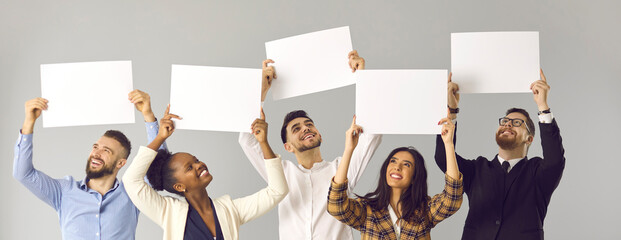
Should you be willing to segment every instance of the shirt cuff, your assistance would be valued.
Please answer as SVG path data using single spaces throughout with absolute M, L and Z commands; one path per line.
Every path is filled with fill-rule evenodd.
M 17 144 L 20 145 L 23 143 L 28 142 L 32 142 L 33 134 L 22 134 L 20 129 L 19 137 L 18 140 Z
M 157 129 L 159 126 L 157 120 L 153 122 L 145 122 L 145 127 L 146 125 L 147 129 Z
M 447 174 L 445 174 L 445 183 L 447 192 L 452 193 L 454 192 L 456 195 L 463 194 L 463 176 L 461 172 L 460 171 L 458 179 L 455 179 L 451 177 Z
M 539 121 L 541 123 L 552 123 L 553 118 L 553 114 L 551 113 L 548 113 L 544 114 L 538 115 Z
M 334 182 L 334 176 L 331 180 L 331 189 L 333 189 L 335 191 L 346 191 L 348 187 L 348 182 L 347 178 L 344 182 L 339 184 Z

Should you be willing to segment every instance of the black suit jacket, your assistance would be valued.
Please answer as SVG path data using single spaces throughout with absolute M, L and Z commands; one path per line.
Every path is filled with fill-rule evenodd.
M 528 159 L 526 157 L 516 164 L 508 174 L 504 173 L 497 156 L 491 161 L 481 156 L 472 161 L 456 155 L 459 168 L 463 175 L 464 191 L 468 197 L 469 203 L 469 209 L 462 236 L 463 240 L 475 239 L 480 240 L 513 240 L 544 239 L 543 225 L 549 203 L 553 192 L 559 184 L 565 165 L 564 150 L 562 146 L 562 141 L 557 123 L 555 119 L 551 124 L 539 123 L 543 154 L 543 158 L 539 157 Z M 435 158 L 437 164 L 445 173 L 446 169 L 446 156 L 442 139 L 438 134 L 437 139 Z

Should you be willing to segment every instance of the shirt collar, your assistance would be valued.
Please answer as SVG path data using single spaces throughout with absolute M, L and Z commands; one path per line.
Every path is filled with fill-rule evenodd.
M 87 185 L 87 183 L 90 179 L 87 177 L 86 177 L 81 181 L 79 182 L 79 186 L 81 190 L 88 191 L 89 189 Z M 115 177 L 115 181 L 112 187 L 108 192 L 116 190 L 120 184 L 120 182 Z
M 499 154 L 497 157 L 501 165 L 502 165 L 503 162 L 507 161 L 510 165 L 508 171 L 509 171 L 518 163 L 525 158 L 518 158 L 507 160 L 503 159 Z
M 314 163 L 311 169 L 306 169 L 303 165 L 299 164 L 298 163 L 298 168 L 304 172 L 310 172 L 317 171 L 327 166 L 328 162 L 327 162 L 324 160 L 323 160 L 320 162 Z

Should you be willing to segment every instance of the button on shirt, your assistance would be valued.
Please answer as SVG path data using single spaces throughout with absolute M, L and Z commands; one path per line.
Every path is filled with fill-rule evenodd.
M 335 219 L 327 213 L 327 196 L 332 178 L 336 172 L 341 156 L 332 161 L 324 161 L 315 163 L 311 169 L 306 169 L 302 165 L 289 161 L 283 161 L 283 168 L 289 189 L 289 193 L 280 203 L 278 208 L 279 218 L 279 235 L 281 240 L 309 240 L 313 239 L 320 240 L 346 240 L 353 239 L 351 228 Z M 348 189 L 351 193 L 373 154 L 381 142 L 381 135 L 361 134 L 359 143 L 352 156 L 348 176 L 349 182 Z M 246 155 L 265 181 L 267 178 L 263 156 L 260 146 L 253 135 L 248 133 L 240 133 L 239 142 Z
M 33 149 L 32 134 L 20 134 L 15 147 L 15 154 L 13 174 L 15 178 L 40 199 L 52 207 L 57 211 L 63 239 L 99 239 L 104 240 L 135 239 L 135 231 L 139 215 L 139 211 L 133 204 L 126 193 L 122 182 L 116 180 L 112 188 L 103 195 L 94 190 L 88 188 L 86 184 L 90 179 L 76 181 L 71 175 L 61 179 L 54 179 L 34 168 L 32 161 Z M 147 124 L 149 139 L 153 139 L 157 134 L 158 127 L 157 122 Z

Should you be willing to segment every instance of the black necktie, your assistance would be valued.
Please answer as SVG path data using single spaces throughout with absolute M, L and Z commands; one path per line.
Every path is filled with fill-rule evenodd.
M 504 161 L 502 164 L 503 170 L 504 168 L 505 173 L 508 173 L 510 165 L 508 161 Z

